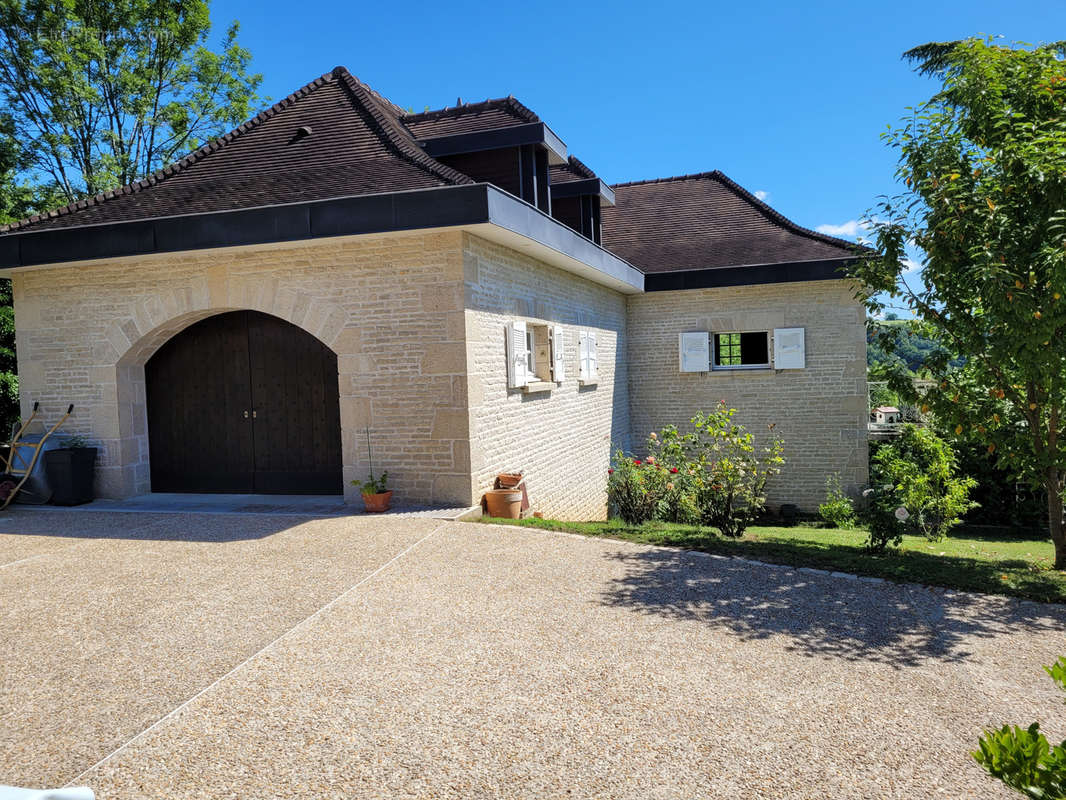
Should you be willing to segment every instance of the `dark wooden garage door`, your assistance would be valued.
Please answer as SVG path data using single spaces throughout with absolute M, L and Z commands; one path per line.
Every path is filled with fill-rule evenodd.
M 278 318 L 251 310 L 219 314 L 188 327 L 169 341 L 145 364 L 152 489 L 158 492 L 338 493 L 342 492 L 337 356 L 309 333 Z

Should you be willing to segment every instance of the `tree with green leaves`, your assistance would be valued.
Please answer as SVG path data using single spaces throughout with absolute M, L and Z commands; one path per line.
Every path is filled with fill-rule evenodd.
M 237 43 L 238 24 L 228 26 L 216 51 L 208 46 L 211 27 L 207 0 L 0 0 L 0 225 L 141 179 L 239 124 L 263 101 L 257 94 L 262 76 L 248 73 L 250 54 Z M 0 280 L 0 428 L 5 434 L 18 415 L 14 330 L 10 281 Z
M 256 95 L 262 76 L 247 73 L 251 54 L 237 43 L 238 23 L 230 24 L 217 51 L 207 46 L 211 27 L 207 0 L 0 0 L 0 91 L 21 150 L 18 162 L 32 182 L 68 202 L 136 181 L 248 119 L 261 99 Z
M 1063 482 L 1066 475 L 1066 443 L 1063 429 L 1066 412 L 1066 75 L 1066 42 L 1037 46 L 1007 46 L 995 40 L 970 39 L 919 46 L 905 54 L 921 73 L 941 80 L 942 88 L 885 138 L 899 153 L 897 176 L 903 192 L 883 200 L 871 216 L 877 250 L 854 267 L 854 275 L 864 284 L 867 307 L 877 313 L 901 298 L 918 318 L 918 331 L 941 345 L 927 356 L 925 367 L 937 381 L 929 388 L 916 388 L 905 374 L 893 375 L 892 387 L 933 413 L 952 431 L 982 436 L 988 448 L 1013 474 L 1047 491 L 1049 531 L 1055 546 L 1055 569 L 1066 569 L 1066 539 L 1063 522 Z M 926 254 L 920 280 L 906 280 L 905 248 L 913 244 Z M 951 353 L 966 359 L 953 367 Z

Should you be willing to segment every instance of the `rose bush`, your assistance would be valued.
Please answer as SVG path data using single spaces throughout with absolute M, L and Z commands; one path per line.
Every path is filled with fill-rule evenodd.
M 771 443 L 758 456 L 754 436 L 732 419 L 736 411 L 721 401 L 711 414 L 698 413 L 691 421 L 691 431 L 682 434 L 674 425 L 648 435 L 645 459 L 632 458 L 621 451 L 616 451 L 608 483 L 608 493 L 611 510 L 628 524 L 641 524 L 652 519 L 674 522 L 705 524 L 716 528 L 725 536 L 737 539 L 765 507 L 767 483 L 780 469 L 784 462 L 782 442 L 771 432 Z

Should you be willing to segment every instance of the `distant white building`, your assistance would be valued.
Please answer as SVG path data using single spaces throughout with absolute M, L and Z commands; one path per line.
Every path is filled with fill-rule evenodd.
M 884 424 L 894 424 L 902 422 L 902 416 L 901 412 L 898 408 L 891 406 L 879 406 L 872 411 L 871 416 L 871 421 L 875 423 Z

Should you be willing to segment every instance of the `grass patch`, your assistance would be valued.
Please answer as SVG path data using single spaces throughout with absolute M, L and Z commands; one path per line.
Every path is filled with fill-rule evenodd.
M 866 531 L 857 529 L 823 529 L 811 527 L 751 527 L 739 541 L 722 538 L 709 528 L 658 522 L 632 527 L 614 519 L 606 522 L 570 522 L 533 518 L 516 520 L 485 518 L 480 521 L 559 531 L 750 558 L 780 564 L 818 568 L 969 591 L 1014 596 L 1046 602 L 1066 603 L 1066 575 L 1051 569 L 1054 554 L 1052 542 L 1038 539 L 991 539 L 986 535 L 969 535 L 963 531 L 934 544 L 921 537 L 907 535 L 899 549 L 876 555 L 865 550 Z

